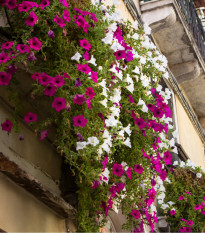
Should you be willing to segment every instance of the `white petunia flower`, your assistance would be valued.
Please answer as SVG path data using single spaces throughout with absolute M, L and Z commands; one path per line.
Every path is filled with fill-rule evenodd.
M 161 207 L 161 208 L 165 210 L 166 209 L 170 206 L 166 204 L 162 204 Z
M 104 88 L 106 88 L 106 80 L 104 79 L 99 83 L 97 84 L 101 86 Z
M 136 19 L 133 24 L 133 27 L 136 29 L 138 29 L 138 21 Z
M 174 205 L 175 203 L 171 201 L 169 201 L 168 204 L 170 205 Z M 174 208 L 173 207 L 173 209 L 174 209 Z
M 141 74 L 140 73 L 139 67 L 136 66 L 134 70 L 132 72 L 137 74 Z
M 127 140 L 121 143 L 129 147 L 130 149 L 132 147 L 131 144 L 130 138 L 129 137 L 126 139 Z
M 128 126 L 124 128 L 124 130 L 130 137 L 132 130 L 131 132 L 130 126 L 132 125 L 128 124 Z
M 145 23 L 144 26 L 144 30 L 147 35 L 151 34 L 151 29 L 148 25 L 148 24 Z
M 109 168 L 105 168 L 104 172 L 100 174 L 104 177 L 108 179 L 105 180 L 103 179 L 104 182 L 108 184 L 109 180 L 109 173 L 110 173 L 108 169 Z
M 91 55 L 91 59 L 87 62 L 93 64 L 95 66 L 97 66 L 96 61 L 96 60 L 93 55 Z
M 135 33 L 132 37 L 133 39 L 138 40 L 139 38 L 139 34 Z
M 179 164 L 178 161 L 174 161 L 173 165 L 176 166 Z
M 77 145 L 76 150 L 80 150 L 85 148 L 87 144 L 87 142 L 78 142 L 76 143 Z
M 71 56 L 71 60 L 75 60 L 79 62 L 80 58 L 82 57 L 80 53 L 77 52 L 72 58 Z
M 107 99 L 106 98 L 103 100 L 98 102 L 100 103 L 107 108 Z
M 202 176 L 202 174 L 201 173 L 197 173 L 196 176 L 197 178 L 201 178 Z
M 117 126 L 117 125 L 119 121 L 117 120 L 112 116 L 107 119 L 105 121 L 106 126 L 109 127 Z
M 99 144 L 99 139 L 98 141 L 97 137 L 89 137 L 88 140 L 88 144 L 92 144 L 90 145 L 95 146 Z

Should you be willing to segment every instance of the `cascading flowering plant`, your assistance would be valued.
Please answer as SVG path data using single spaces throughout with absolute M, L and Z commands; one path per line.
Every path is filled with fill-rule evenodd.
M 193 162 L 190 159 L 185 162 L 181 161 L 182 162 L 175 161 L 168 174 L 168 178 L 170 181 L 170 183 L 166 183 L 165 188 L 166 192 L 166 196 L 164 200 L 160 202 L 161 207 L 164 211 L 164 215 L 167 217 L 167 221 L 169 222 L 171 227 L 171 231 L 180 232 L 203 232 L 205 229 L 205 170 L 199 167 L 195 166 Z
M 91 232 L 98 231 L 105 223 L 106 217 L 111 209 L 122 209 L 127 218 L 126 229 L 132 229 L 136 232 L 142 232 L 145 224 L 150 226 L 154 231 L 154 225 L 157 221 L 157 212 L 154 203 L 157 195 L 165 196 L 163 183 L 168 181 L 165 165 L 170 165 L 172 160 L 171 151 L 176 151 L 173 139 L 169 141 L 168 137 L 173 130 L 171 114 L 168 104 L 171 94 L 168 88 L 163 89 L 159 83 L 162 77 L 169 78 L 166 70 L 167 62 L 166 58 L 158 52 L 149 37 L 150 29 L 147 25 L 140 29 L 136 21 L 133 25 L 129 22 L 119 23 L 119 12 L 115 10 L 115 6 L 107 7 L 102 3 L 93 4 L 86 2 L 78 9 L 74 3 L 64 0 L 52 1 L 47 0 L 37 1 L 26 1 L 6 0 L 1 3 L 8 11 L 13 31 L 13 39 L 2 44 L 0 56 L 1 69 L 0 74 L 0 85 L 12 90 L 18 79 L 18 64 L 22 63 L 33 72 L 31 78 L 35 87 L 32 96 L 42 96 L 48 101 L 47 107 L 50 112 L 49 117 L 40 123 L 37 114 L 33 112 L 24 113 L 24 121 L 35 128 L 40 134 L 40 141 L 49 136 L 49 127 L 55 126 L 56 130 L 55 142 L 57 149 L 71 165 L 76 176 L 79 190 L 78 203 L 78 215 L 79 231 Z M 2 130 L 10 133 L 16 121 L 11 119 L 6 119 L 1 125 Z

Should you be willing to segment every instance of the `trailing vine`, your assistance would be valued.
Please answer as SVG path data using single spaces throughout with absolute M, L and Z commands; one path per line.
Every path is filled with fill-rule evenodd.
M 168 138 L 173 130 L 171 112 L 168 106 L 168 101 L 171 97 L 171 93 L 168 88 L 163 89 L 159 83 L 162 77 L 169 78 L 166 70 L 167 62 L 166 58 L 158 52 L 148 36 L 151 30 L 147 25 L 140 29 L 136 21 L 133 25 L 128 21 L 122 23 L 119 18 L 119 12 L 115 10 L 115 6 L 107 7 L 101 3 L 92 4 L 87 1 L 79 9 L 79 1 L 54 0 L 28 1 L 5 0 L 2 4 L 9 12 L 9 17 L 14 30 L 11 35 L 13 39 L 3 44 L 0 56 L 1 69 L 0 74 L 0 85 L 13 91 L 18 80 L 18 66 L 22 63 L 32 73 L 31 77 L 34 88 L 32 97 L 42 96 L 47 102 L 48 118 L 39 122 L 38 115 L 34 112 L 24 113 L 24 121 L 40 133 L 40 141 L 49 136 L 50 128 L 55 125 L 56 130 L 54 142 L 59 153 L 64 156 L 73 169 L 73 173 L 77 176 L 78 194 L 78 231 L 89 232 L 97 231 L 106 223 L 106 217 L 112 208 L 122 209 L 127 218 L 127 222 L 124 226 L 125 229 L 132 229 L 136 232 L 143 232 L 143 224 L 148 224 L 154 231 L 154 225 L 157 221 L 157 212 L 154 202 L 156 195 L 163 192 L 163 184 L 167 179 L 167 172 L 164 165 L 170 165 L 172 160 L 171 149 L 174 145 L 174 138 L 170 142 Z M 1 125 L 3 131 L 11 132 L 16 123 L 16 119 L 6 119 Z

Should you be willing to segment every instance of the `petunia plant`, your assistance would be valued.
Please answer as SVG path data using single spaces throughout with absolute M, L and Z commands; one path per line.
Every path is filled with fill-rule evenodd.
M 171 227 L 171 231 L 176 232 L 203 232 L 205 229 L 205 171 L 200 168 L 195 166 L 191 160 L 187 160 L 185 164 L 182 160 L 178 165 L 178 161 L 174 161 L 174 168 L 172 167 L 168 174 L 170 182 L 165 184 L 166 197 L 161 205 L 161 207 L 164 211 L 168 221 Z
M 44 140 L 49 134 L 51 128 L 56 127 L 54 142 L 58 151 L 66 158 L 76 176 L 78 188 L 78 231 L 89 232 L 98 231 L 105 224 L 107 215 L 111 209 L 122 209 L 123 213 L 127 218 L 127 222 L 123 227 L 142 233 L 145 224 L 150 226 L 154 231 L 154 225 L 157 221 L 157 211 L 154 204 L 157 194 L 163 196 L 164 192 L 163 182 L 167 182 L 167 171 L 164 165 L 171 165 L 171 145 L 174 149 L 174 139 L 169 140 L 173 128 L 170 110 L 168 104 L 171 94 L 168 88 L 163 89 L 159 83 L 162 78 L 168 78 L 166 58 L 159 53 L 149 37 L 151 30 L 146 24 L 142 29 L 136 22 L 132 25 L 129 21 L 121 22 L 119 12 L 115 10 L 115 6 L 107 7 L 101 3 L 85 1 L 81 5 L 77 2 L 62 0 L 23 1 L 11 0 L 5 0 L 1 4 L 8 12 L 10 27 L 7 31 L 12 39 L 2 44 L 0 56 L 1 69 L 0 74 L 0 85 L 10 90 L 14 89 L 18 79 L 18 69 L 23 63 L 32 74 L 31 78 L 34 88 L 32 96 L 40 96 L 46 100 L 49 112 L 49 117 L 40 122 L 36 112 L 25 113 L 24 121 L 34 128 L 40 135 L 40 140 Z M 1 125 L 3 130 L 10 133 L 17 120 L 6 119 Z M 20 134 L 20 140 L 25 139 Z

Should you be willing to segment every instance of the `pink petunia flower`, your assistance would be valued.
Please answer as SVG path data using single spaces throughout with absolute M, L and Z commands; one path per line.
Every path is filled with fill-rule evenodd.
M 3 44 L 2 45 L 1 49 L 3 50 L 7 50 L 11 48 L 14 44 L 14 42 L 7 42 Z
M 95 97 L 95 93 L 92 87 L 88 87 L 87 89 L 86 87 L 86 94 L 89 98 L 90 100 L 93 99 L 94 95 Z
M 4 85 L 7 86 L 9 85 L 11 78 L 12 80 L 12 75 L 10 73 L 0 72 L 0 86 Z
M 61 27 L 65 27 L 66 26 L 65 21 L 56 15 L 54 19 L 53 20 L 55 23 L 56 21 L 56 25 L 57 24 Z
M 78 64 L 78 70 L 79 70 L 84 73 L 87 74 L 91 72 L 92 71 L 88 64 Z
M 49 130 L 45 130 L 41 132 L 41 135 L 40 140 L 42 140 L 48 136 Z
M 188 222 L 187 220 L 187 225 L 191 226 L 195 223 L 193 221 L 189 220 Z
M 87 61 L 91 60 L 90 59 L 89 53 L 86 51 L 83 56 L 83 58 Z
M 84 128 L 87 123 L 87 119 L 86 118 L 85 119 L 83 115 L 79 115 L 74 117 L 73 118 L 75 128 L 76 127 L 80 126 L 80 127 Z
M 132 103 L 134 103 L 134 97 L 133 99 L 132 95 L 127 96 L 129 97 L 129 101 Z
M 71 19 L 70 19 L 69 15 L 69 11 L 65 10 L 63 12 L 63 17 L 66 22 L 69 23 Z
M 52 107 L 56 109 L 56 111 L 60 112 L 61 110 L 66 108 L 66 100 L 63 98 L 59 97 L 55 97 L 54 101 L 52 103 Z
M 87 99 L 86 102 L 88 108 L 91 109 L 92 108 L 92 104 L 90 99 Z
M 140 165 L 138 164 L 134 166 L 134 171 L 138 173 L 139 174 L 141 174 L 144 170 L 144 168 Z
M 7 131 L 9 133 L 11 130 L 13 126 L 13 124 L 10 120 L 6 120 L 5 122 L 1 124 L 2 129 L 3 131 Z
M 132 168 L 128 167 L 127 171 L 126 172 L 127 177 L 130 179 L 132 179 L 132 172 L 131 174 Z
M 142 130 L 145 126 L 146 128 L 146 126 L 145 122 L 143 118 L 136 118 L 134 122 L 134 124 L 135 124 Z
M 38 78 L 38 82 L 43 86 L 48 86 L 46 85 L 52 84 L 52 78 L 50 76 L 43 72 Z
M 15 0 L 6 0 L 5 3 L 6 6 L 11 10 L 12 10 L 17 7 L 17 1 Z
M 28 1 L 24 1 L 18 5 L 18 11 L 21 12 L 27 12 L 34 7 L 38 7 L 38 4 L 34 2 Z
M 194 209 L 197 210 L 199 210 L 203 208 L 202 205 L 195 205 Z
M 84 48 L 86 50 L 90 50 L 91 48 L 91 46 L 88 41 L 84 38 L 83 40 L 79 40 L 80 44 L 80 46 Z
M 117 176 L 120 177 L 124 174 L 125 171 L 124 170 L 121 164 L 119 164 L 115 163 L 112 168 L 112 173 Z
M 50 1 L 48 0 L 42 0 L 42 1 L 39 6 L 39 8 L 40 6 L 43 11 L 44 9 L 44 8 L 50 5 Z
M 65 81 L 62 76 L 58 75 L 55 77 L 54 77 L 52 81 L 53 85 L 57 87 L 57 88 L 61 88 L 60 87 L 65 85 Z
M 30 49 L 28 45 L 20 44 L 19 43 L 16 47 L 16 50 L 23 54 L 26 53 L 30 53 Z
M 37 114 L 29 112 L 25 115 L 24 120 L 24 121 L 28 124 L 32 122 L 36 122 L 37 120 Z
M 98 79 L 97 72 L 91 71 L 91 78 L 96 84 L 98 81 Z
M 5 63 L 10 60 L 10 58 L 7 53 L 2 52 L 1 54 L 0 52 L 0 64 L 3 63 Z
M 171 214 L 172 216 L 176 214 L 176 211 L 175 210 L 171 210 L 170 212 L 170 216 Z
M 50 96 L 54 96 L 55 94 L 56 87 L 52 85 L 50 85 L 46 87 L 44 91 L 44 95 Z
M 60 3 L 67 8 L 69 8 L 69 3 L 68 5 L 67 0 L 59 0 Z
M 29 26 L 33 27 L 38 20 L 38 18 L 36 14 L 32 11 L 32 13 L 31 11 L 28 17 L 25 22 L 26 25 Z
M 36 37 L 32 37 L 34 38 L 29 39 L 30 48 L 31 48 L 35 50 L 36 50 L 36 51 L 41 49 L 42 45 L 41 41 Z
M 73 102 L 79 105 L 82 105 L 85 100 L 85 99 L 84 95 L 79 95 L 77 93 L 73 99 Z
M 98 181 L 93 181 L 93 183 L 92 188 L 95 189 L 99 187 L 100 186 L 100 182 Z
M 171 165 L 172 163 L 171 164 L 172 159 L 172 155 L 171 154 L 169 151 L 165 151 L 167 152 L 164 152 L 164 161 L 166 164 L 167 165 Z
M 120 50 L 114 53 L 114 54 L 117 60 L 119 60 L 125 58 L 126 58 L 126 54 L 125 50 Z
M 184 196 L 181 196 L 177 199 L 182 200 L 184 199 Z
M 134 209 L 132 209 L 131 214 L 135 219 L 139 219 L 141 216 L 139 211 Z

